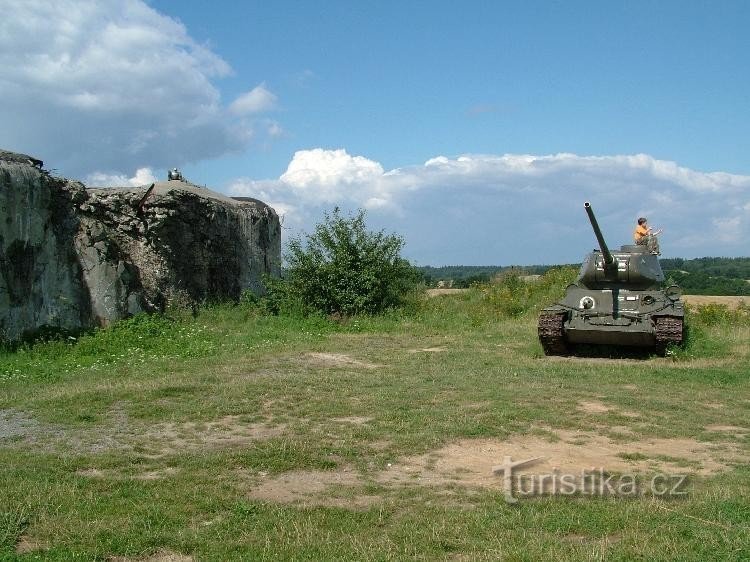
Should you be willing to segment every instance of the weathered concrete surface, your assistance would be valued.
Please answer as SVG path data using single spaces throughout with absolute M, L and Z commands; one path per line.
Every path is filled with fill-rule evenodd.
M 86 191 L 82 184 L 54 178 L 41 169 L 41 162 L 27 156 L 0 152 L 0 338 L 12 340 L 18 339 L 22 334 L 45 326 L 73 330 L 91 324 L 90 302 L 73 242 L 78 226 L 76 207 L 86 199 Z
M 79 207 L 82 227 L 76 241 L 87 284 L 91 289 L 93 314 L 101 321 L 106 322 L 143 310 L 160 310 L 169 303 L 185 304 L 220 299 L 237 299 L 243 290 L 249 289 L 257 293 L 262 290 L 261 278 L 263 274 L 280 274 L 280 229 L 277 215 L 271 208 L 260 202 L 241 202 L 183 181 L 158 182 L 147 196 L 148 187 L 129 189 L 89 189 L 87 201 Z
M 105 324 L 141 311 L 159 311 L 171 304 L 186 305 L 215 300 L 237 299 L 244 289 L 261 292 L 263 274 L 280 274 L 280 227 L 278 217 L 272 208 L 257 200 L 236 200 L 183 181 L 168 181 L 138 188 L 85 189 L 82 184 L 51 176 L 41 168 L 42 162 L 26 156 L 0 151 L 0 337 L 12 340 L 42 327 L 73 329 Z

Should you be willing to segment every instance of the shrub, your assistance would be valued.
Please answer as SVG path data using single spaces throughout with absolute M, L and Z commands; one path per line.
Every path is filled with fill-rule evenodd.
M 364 210 L 359 210 L 354 216 L 343 216 L 337 207 L 331 214 L 326 213 L 322 222 L 317 225 L 313 234 L 307 234 L 304 240 L 298 237 L 288 243 L 286 284 L 271 283 L 268 299 L 272 310 L 280 311 L 285 307 L 303 306 L 306 312 L 336 313 L 347 315 L 362 313 L 375 314 L 402 305 L 420 277 L 414 267 L 400 255 L 404 242 L 399 235 L 367 231 Z
M 517 317 L 529 312 L 534 312 L 557 301 L 564 295 L 566 286 L 575 280 L 577 273 L 576 268 L 564 266 L 552 268 L 543 275 L 538 280 L 528 281 L 523 280 L 516 271 L 507 272 L 498 277 L 495 283 L 480 286 L 485 301 L 502 316 L 511 317 Z
M 689 308 L 691 319 L 702 326 L 727 325 L 737 326 L 750 325 L 750 309 L 742 302 L 737 308 L 733 309 L 724 304 L 711 303 Z

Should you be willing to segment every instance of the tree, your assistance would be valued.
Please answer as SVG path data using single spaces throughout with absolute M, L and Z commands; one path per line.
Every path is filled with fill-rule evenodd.
M 285 258 L 287 262 L 287 294 L 300 301 L 305 308 L 327 314 L 336 313 L 347 315 L 362 313 L 375 314 L 402 304 L 406 295 L 420 277 L 414 267 L 399 255 L 405 242 L 399 235 L 368 231 L 365 222 L 365 212 L 360 210 L 353 216 L 344 217 L 337 206 L 331 214 L 325 213 L 323 221 L 316 226 L 313 234 L 306 235 L 304 241 L 300 237 L 290 240 Z

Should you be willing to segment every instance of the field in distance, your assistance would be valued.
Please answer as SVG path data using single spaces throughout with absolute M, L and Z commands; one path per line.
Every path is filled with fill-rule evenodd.
M 736 308 L 742 304 L 746 306 L 750 306 L 750 297 L 746 296 L 720 296 L 698 295 L 683 295 L 682 299 L 686 304 L 694 306 L 704 306 L 710 304 L 724 305 L 732 309 Z M 469 289 L 438 288 L 436 289 L 428 289 L 427 294 L 432 297 L 442 295 L 457 295 L 468 291 Z

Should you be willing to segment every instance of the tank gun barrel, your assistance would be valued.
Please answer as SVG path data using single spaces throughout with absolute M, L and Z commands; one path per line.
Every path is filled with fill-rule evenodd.
M 614 258 L 608 248 L 589 201 L 584 203 L 584 207 L 588 216 L 601 250 L 604 260 L 604 265 L 606 269 L 614 265 Z

